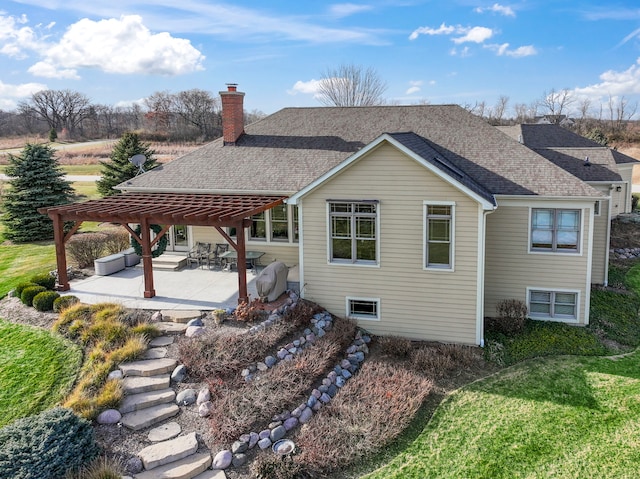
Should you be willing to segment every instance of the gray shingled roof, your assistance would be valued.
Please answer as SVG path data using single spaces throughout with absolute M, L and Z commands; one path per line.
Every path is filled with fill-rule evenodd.
M 133 191 L 154 191 L 276 193 L 291 194 L 300 190 L 384 133 L 412 132 L 422 138 L 452 166 L 460 170 L 480 187 L 491 194 L 563 196 L 598 196 L 597 191 L 526 147 L 513 140 L 485 122 L 456 105 L 421 105 L 413 106 L 286 108 L 246 127 L 236 146 L 224 146 L 221 138 L 121 185 Z
M 583 137 L 559 125 L 535 124 L 524 124 L 497 128 L 518 141 L 522 141 L 525 145 L 575 176 L 584 181 L 592 182 L 605 181 L 622 181 L 617 167 L 618 163 L 614 155 L 615 151 L 589 139 Z M 584 161 L 588 158 L 589 162 Z

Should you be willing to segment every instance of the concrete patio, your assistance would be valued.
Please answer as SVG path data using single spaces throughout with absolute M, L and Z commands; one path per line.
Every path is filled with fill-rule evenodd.
M 155 310 L 210 310 L 238 306 L 238 273 L 233 272 L 195 268 L 187 268 L 177 271 L 154 270 L 153 273 L 156 296 L 152 298 L 143 298 L 144 284 L 143 269 L 134 267 L 130 267 L 108 276 L 94 276 L 84 279 L 70 281 L 70 290 L 61 294 L 70 294 L 79 298 L 81 302 L 88 304 L 111 302 L 122 304 L 125 308 Z M 251 300 L 257 297 L 255 284 L 256 274 L 247 271 L 248 292 Z

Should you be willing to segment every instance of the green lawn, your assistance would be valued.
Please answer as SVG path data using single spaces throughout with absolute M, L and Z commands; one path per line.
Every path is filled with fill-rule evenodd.
M 0 319 L 0 428 L 19 418 L 36 414 L 59 403 L 71 389 L 80 366 L 82 354 L 79 347 L 57 335 L 41 329 L 10 323 Z
M 635 478 L 640 465 L 640 383 L 640 355 L 634 354 L 614 359 L 603 357 L 564 357 L 536 359 L 513 366 L 487 379 L 473 384 L 455 393 L 442 403 L 419 436 L 387 465 L 365 477 L 369 479 L 396 478 L 578 478 L 587 477 L 610 478 Z
M 0 298 L 5 296 L 9 291 L 19 283 L 27 280 L 35 274 L 48 272 L 56 268 L 55 248 L 52 242 L 39 242 L 35 243 L 15 244 L 0 244 Z

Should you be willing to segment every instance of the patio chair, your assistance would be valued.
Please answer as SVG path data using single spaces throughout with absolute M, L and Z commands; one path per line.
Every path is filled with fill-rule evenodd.
M 187 262 L 191 267 L 191 264 L 196 263 L 198 267 L 203 265 L 208 262 L 208 260 L 211 248 L 211 244 L 209 243 L 197 242 L 195 246 L 188 252 L 187 257 Z
M 229 245 L 222 243 L 216 243 L 212 253 L 209 256 L 208 263 L 209 269 L 213 264 L 213 267 L 218 267 L 223 268 L 223 258 L 220 257 L 221 254 L 229 250 Z

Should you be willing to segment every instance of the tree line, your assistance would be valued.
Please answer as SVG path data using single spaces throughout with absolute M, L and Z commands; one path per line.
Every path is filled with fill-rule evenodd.
M 191 141 L 207 141 L 221 136 L 221 107 L 219 98 L 211 92 L 199 89 L 193 89 L 174 93 L 163 91 L 155 92 L 141 102 L 125 106 L 117 106 L 92 103 L 89 97 L 80 92 L 69 90 L 44 90 L 34 93 L 26 100 L 19 103 L 15 111 L 0 111 L 0 136 L 48 135 L 52 138 L 73 139 L 117 138 L 126 132 L 134 131 L 144 133 L 145 138 L 152 140 Z M 261 111 L 246 113 L 248 123 L 265 115 Z

